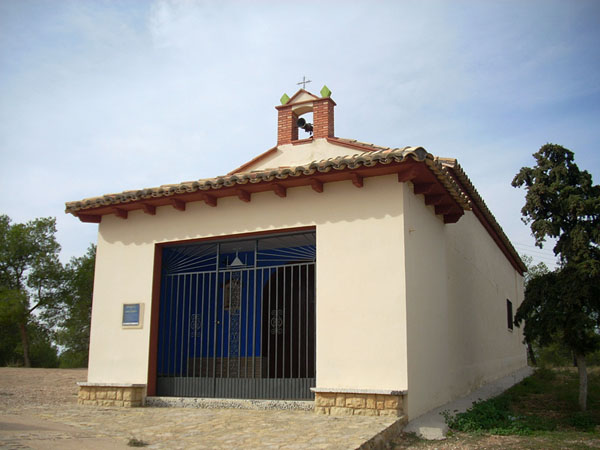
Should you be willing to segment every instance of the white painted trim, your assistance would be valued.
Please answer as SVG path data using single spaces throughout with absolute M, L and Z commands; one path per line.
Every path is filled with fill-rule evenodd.
M 355 389 L 333 388 L 323 388 L 311 387 L 310 390 L 316 393 L 336 393 L 359 394 L 369 394 L 392 395 L 407 395 L 407 390 L 367 389 Z
M 135 387 L 133 388 L 142 387 L 146 387 L 146 384 L 140 384 L 118 383 L 104 383 L 82 382 L 77 382 L 78 387 L 79 386 L 86 387 L 115 387 L 130 388 Z

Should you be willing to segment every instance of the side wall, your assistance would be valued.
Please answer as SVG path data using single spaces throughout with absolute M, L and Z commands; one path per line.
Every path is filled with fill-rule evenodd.
M 408 186 L 404 194 L 405 215 L 408 341 L 408 415 L 411 420 L 428 411 L 477 388 L 483 384 L 506 375 L 526 365 L 526 354 L 521 330 L 516 328 L 512 331 L 507 328 L 506 299 L 513 301 L 513 314 L 523 300 L 523 279 L 508 261 L 472 212 L 468 212 L 455 224 L 444 225 L 443 220 L 435 215 L 432 207 L 425 207 L 422 196 L 415 196 Z
M 103 217 L 99 229 L 88 382 L 97 383 L 147 383 L 150 313 L 154 250 L 157 243 L 315 225 L 317 241 L 317 387 L 333 388 L 406 390 L 408 383 L 406 361 L 406 327 L 404 285 L 403 207 L 402 202 L 405 186 L 392 176 L 365 179 L 363 188 L 356 188 L 349 182 L 327 183 L 321 195 L 308 187 L 289 189 L 285 199 L 268 192 L 253 195 L 250 204 L 234 198 L 221 199 L 215 209 L 200 202 L 187 204 L 184 213 L 168 206 L 158 208 L 154 217 L 138 211 L 130 213 L 126 221 L 111 215 Z M 121 329 L 122 303 L 144 302 L 144 322 L 142 329 Z

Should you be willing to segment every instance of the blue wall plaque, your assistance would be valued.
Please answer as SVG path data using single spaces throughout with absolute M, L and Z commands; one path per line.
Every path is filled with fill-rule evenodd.
M 123 304 L 123 309 L 122 326 L 140 326 L 140 315 L 141 309 L 139 303 L 135 304 Z

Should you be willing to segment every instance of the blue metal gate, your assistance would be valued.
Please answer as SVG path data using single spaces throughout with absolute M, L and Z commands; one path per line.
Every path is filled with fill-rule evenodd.
M 310 388 L 315 385 L 315 268 L 316 248 L 314 231 L 247 240 L 227 240 L 205 244 L 166 247 L 163 251 L 163 268 L 160 305 L 157 377 L 157 394 L 167 396 L 275 399 L 312 399 Z

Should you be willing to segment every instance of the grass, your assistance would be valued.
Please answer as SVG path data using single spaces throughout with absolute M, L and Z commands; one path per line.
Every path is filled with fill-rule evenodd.
M 424 441 L 413 435 L 405 435 L 394 442 L 395 448 L 530 448 L 534 449 L 573 448 L 600 448 L 600 367 L 588 371 L 588 411 L 580 412 L 578 404 L 578 392 L 579 386 L 577 370 L 573 368 L 562 368 L 558 369 L 539 369 L 532 375 L 500 395 L 485 401 L 476 402 L 467 412 L 457 414 L 447 411 L 444 415 L 451 431 L 444 443 Z
M 530 435 L 538 432 L 567 431 L 594 432 L 600 423 L 600 373 L 596 370 L 590 372 L 588 384 L 588 411 L 580 412 L 578 405 L 578 377 L 576 371 L 568 369 L 538 369 L 534 374 L 497 397 L 476 403 L 466 412 L 454 415 L 450 413 L 445 414 L 447 423 L 452 430 L 474 433 L 481 432 L 499 435 Z

